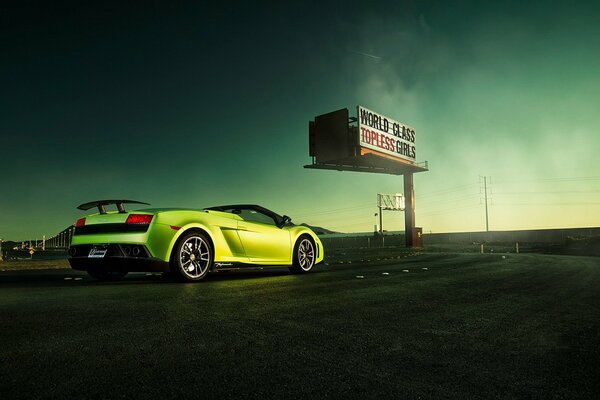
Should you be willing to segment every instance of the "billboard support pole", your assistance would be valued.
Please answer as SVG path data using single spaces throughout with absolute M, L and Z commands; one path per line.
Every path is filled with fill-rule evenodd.
M 382 208 L 380 205 L 379 210 L 379 231 L 382 236 L 383 234 L 382 217 Z
M 406 203 L 405 206 L 405 241 L 406 247 L 414 247 L 415 245 L 414 241 L 415 223 L 415 205 L 414 194 L 413 173 L 408 173 L 403 175 L 404 187 L 404 194 Z

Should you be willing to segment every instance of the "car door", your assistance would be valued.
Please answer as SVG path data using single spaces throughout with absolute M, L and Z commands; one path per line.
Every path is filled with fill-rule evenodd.
M 238 234 L 247 256 L 252 262 L 279 263 L 290 262 L 291 253 L 290 232 L 286 229 L 279 228 L 271 217 L 256 210 L 248 209 L 242 209 L 235 212 L 243 219 L 238 222 Z

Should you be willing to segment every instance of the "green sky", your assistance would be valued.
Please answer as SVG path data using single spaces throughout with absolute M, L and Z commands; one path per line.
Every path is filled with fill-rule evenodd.
M 480 176 L 491 176 L 490 229 L 600 226 L 599 104 L 600 92 L 600 8 L 584 2 L 500 2 L 483 5 L 478 2 L 337 2 L 260 3 L 250 6 L 242 2 L 219 6 L 154 4 L 144 6 L 63 4 L 59 7 L 45 2 L 11 2 L 0 5 L 0 31 L 5 44 L 0 71 L 0 172 L 0 238 L 15 240 L 52 235 L 78 218 L 77 204 L 100 198 L 132 198 L 167 207 L 202 207 L 225 203 L 248 202 L 261 204 L 294 219 L 346 232 L 373 230 L 376 194 L 402 192 L 402 179 L 394 176 L 302 169 L 308 163 L 307 122 L 316 115 L 359 104 L 417 128 L 417 160 L 429 161 L 430 171 L 415 176 L 417 225 L 428 232 L 481 230 L 485 228 Z M 385 213 L 384 228 L 392 230 L 403 228 L 402 213 Z

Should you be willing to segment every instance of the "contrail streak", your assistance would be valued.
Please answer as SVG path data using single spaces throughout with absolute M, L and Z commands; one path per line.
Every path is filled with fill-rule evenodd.
M 352 50 L 351 49 L 347 51 L 349 51 L 356 54 L 361 55 L 372 58 L 378 60 L 382 59 L 382 57 L 366 53 Z

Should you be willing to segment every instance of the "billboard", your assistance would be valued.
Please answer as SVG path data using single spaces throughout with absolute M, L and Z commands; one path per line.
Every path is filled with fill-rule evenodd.
M 392 158 L 407 161 L 413 164 L 416 162 L 416 146 L 415 141 L 416 137 L 415 130 L 407 125 L 377 113 L 359 105 L 357 108 L 358 132 L 358 136 L 359 146 L 363 149 L 371 150 L 377 154 L 381 154 Z
M 405 211 L 405 200 L 404 195 L 400 193 L 392 194 L 383 194 L 379 193 L 377 196 L 377 207 L 383 210 L 401 211 Z
M 352 148 L 355 144 L 349 132 L 349 128 L 348 124 L 349 118 L 349 112 L 347 108 L 317 116 L 314 121 L 309 121 L 309 147 L 310 155 L 315 157 L 316 162 L 327 162 L 342 159 L 354 154 Z

